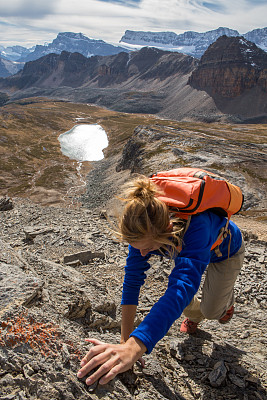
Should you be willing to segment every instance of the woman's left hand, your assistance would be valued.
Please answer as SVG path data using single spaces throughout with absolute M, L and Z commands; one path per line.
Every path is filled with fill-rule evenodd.
M 97 368 L 95 372 L 86 379 L 86 385 L 92 385 L 100 378 L 99 384 L 103 385 L 115 378 L 117 374 L 124 372 L 131 368 L 136 361 L 142 357 L 146 350 L 146 347 L 141 340 L 131 336 L 124 344 L 112 344 L 104 343 L 96 339 L 90 338 L 85 340 L 95 345 L 93 346 L 80 363 L 82 368 L 78 371 L 77 377 L 82 378 L 93 370 Z

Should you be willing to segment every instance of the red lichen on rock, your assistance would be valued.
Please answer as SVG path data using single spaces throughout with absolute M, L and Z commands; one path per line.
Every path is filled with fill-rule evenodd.
M 61 334 L 58 326 L 51 323 L 37 322 L 32 317 L 27 315 L 26 311 L 13 319 L 9 318 L 1 322 L 0 331 L 0 346 L 13 347 L 26 344 L 35 351 L 40 353 L 44 357 L 52 356 L 57 357 L 61 350 L 64 343 L 68 346 L 68 350 L 71 358 L 76 358 L 81 359 L 81 354 L 71 341 L 64 341 L 60 338 Z

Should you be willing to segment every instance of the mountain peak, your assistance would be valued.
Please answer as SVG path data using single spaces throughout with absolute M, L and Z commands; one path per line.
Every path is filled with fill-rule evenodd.
M 267 56 L 266 52 L 258 47 L 252 42 L 248 40 L 243 36 L 229 37 L 225 35 L 219 37 L 215 42 L 211 44 L 202 57 L 200 61 L 200 65 L 207 62 L 216 61 L 220 60 L 220 62 L 233 62 L 240 61 L 248 63 L 255 67 L 255 66 L 260 65 L 264 68 L 267 66 L 266 63 Z
M 256 88 L 262 93 L 266 93 L 266 79 L 265 77 L 267 65 L 267 53 L 248 40 L 241 36 L 235 37 L 228 37 L 225 35 L 220 37 L 213 43 L 209 47 L 201 58 L 199 65 L 193 72 L 189 80 L 189 84 L 193 87 L 199 90 L 204 90 L 212 96 L 217 95 L 226 98 L 234 98 L 240 95 L 249 89 Z
M 217 33 L 226 34 L 228 36 L 235 36 L 233 35 L 239 36 L 239 32 L 236 30 L 231 29 L 227 27 L 220 27 L 215 30 L 215 31 L 219 32 Z M 208 31 L 211 32 L 213 31 Z
M 67 37 L 77 39 L 87 39 L 89 38 L 85 36 L 85 35 L 80 32 L 81 33 L 67 32 L 59 32 L 57 36 L 57 38 Z
M 56 39 L 53 40 L 53 43 L 56 43 L 60 41 L 67 41 L 72 40 L 81 41 L 85 41 L 89 43 L 91 42 L 106 43 L 102 40 L 98 39 L 91 39 L 81 33 L 65 32 L 61 32 L 57 35 Z
M 91 39 L 87 37 L 82 33 L 64 32 L 60 32 L 57 36 L 52 42 L 45 45 L 37 45 L 34 51 L 28 54 L 19 61 L 32 61 L 42 57 L 50 53 L 60 54 L 63 51 L 67 51 L 73 53 L 77 52 L 81 54 L 86 57 L 90 57 L 94 55 L 103 55 L 101 56 L 109 55 L 118 54 L 119 52 L 126 51 L 123 47 L 117 47 L 107 43 L 102 40 Z

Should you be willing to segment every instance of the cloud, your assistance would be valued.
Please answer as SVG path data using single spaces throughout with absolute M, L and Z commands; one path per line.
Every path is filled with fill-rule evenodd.
M 218 4 L 218 2 L 214 3 L 213 1 L 213 3 L 209 2 L 203 2 L 203 6 L 211 10 L 212 11 L 220 13 L 220 12 L 224 12 L 225 10 L 225 6 L 222 4 Z
M 0 20 L 0 25 L 3 25 L 7 27 L 9 26 L 14 28 L 16 25 L 6 21 Z
M 9 17 L 32 18 L 42 18 L 49 14 L 52 14 L 55 10 L 55 2 L 52 0 L 39 1 L 33 0 L 7 0 L 7 1 L 0 3 L 0 13 L 1 17 Z
M 132 1 L 124 0 L 98 0 L 100 1 L 110 3 L 118 4 L 122 5 L 126 7 L 137 7 L 142 0 L 130 0 Z
M 2 24 L 0 24 L 1 44 L 7 43 L 11 45 L 24 42 L 26 47 L 52 41 L 56 36 L 58 32 L 80 32 L 91 38 L 100 39 L 113 43 L 118 43 L 126 29 L 157 32 L 162 31 L 172 31 L 178 34 L 189 30 L 204 32 L 223 26 L 238 30 L 242 34 L 256 28 L 266 27 L 267 4 L 265 0 L 205 0 L 111 0 L 80 0 L 76 3 L 72 0 L 45 0 L 44 2 L 35 0 L 7 0 L 5 6 L 0 4 L 0 12 Z
M 266 0 L 247 0 L 247 3 L 252 6 L 264 4 L 262 5 L 266 5 Z

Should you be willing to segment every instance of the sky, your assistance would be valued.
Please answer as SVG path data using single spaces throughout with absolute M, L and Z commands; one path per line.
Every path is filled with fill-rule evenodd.
M 178 34 L 187 31 L 205 32 L 222 26 L 237 30 L 241 34 L 257 28 L 267 27 L 267 0 L 209 0 L 205 1 L 193 0 L 77 0 L 0 0 L 0 45 L 5 46 L 20 45 L 27 47 L 52 42 L 59 32 L 80 32 L 92 39 L 101 39 L 109 43 L 118 44 L 126 29 L 141 31 L 163 32 L 170 31 Z

